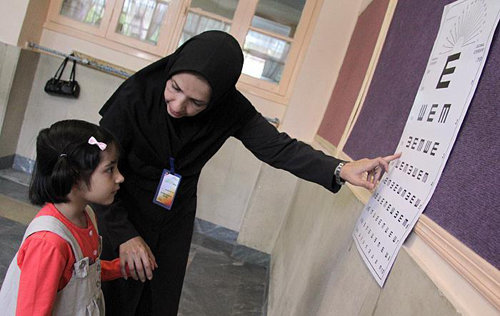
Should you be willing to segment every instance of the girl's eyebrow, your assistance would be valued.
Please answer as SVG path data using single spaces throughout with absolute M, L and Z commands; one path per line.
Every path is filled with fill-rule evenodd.
M 114 160 L 109 162 L 104 166 L 107 167 L 108 167 L 112 165 L 117 164 L 117 160 Z

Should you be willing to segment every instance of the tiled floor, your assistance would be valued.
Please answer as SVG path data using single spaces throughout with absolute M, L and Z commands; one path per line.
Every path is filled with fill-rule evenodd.
M 266 264 L 252 264 L 235 258 L 236 249 L 241 249 L 232 244 L 218 240 L 206 233 L 206 223 L 200 227 L 199 223 L 193 238 L 189 261 L 180 304 L 179 315 L 186 316 L 202 316 L 247 315 L 252 316 L 265 315 L 267 284 L 268 277 Z M 25 174 L 15 172 L 11 170 L 0 170 L 0 216 L 0 240 L 0 284 L 2 282 L 9 264 L 18 248 L 26 226 L 23 222 L 27 220 L 17 220 L 16 210 L 12 209 L 16 201 L 23 205 L 18 207 L 24 212 L 36 212 L 28 206 L 26 185 L 30 179 Z

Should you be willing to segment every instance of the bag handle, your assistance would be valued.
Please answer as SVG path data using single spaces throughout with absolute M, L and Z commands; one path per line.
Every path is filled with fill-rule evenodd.
M 70 82 L 74 82 L 75 81 L 76 71 L 75 73 L 76 67 L 76 62 L 77 61 L 73 60 L 73 64 L 69 80 Z
M 66 57 L 61 64 L 56 72 L 54 76 L 55 79 L 59 81 L 61 78 L 69 59 L 69 57 Z M 69 80 L 71 82 L 75 81 L 76 69 L 76 62 L 75 60 L 71 60 L 73 61 L 73 64 Z M 74 56 L 72 53 L 70 56 Z
M 66 57 L 59 67 L 54 76 L 55 79 L 60 80 L 61 77 L 63 72 L 64 72 L 66 65 L 69 59 L 69 57 Z

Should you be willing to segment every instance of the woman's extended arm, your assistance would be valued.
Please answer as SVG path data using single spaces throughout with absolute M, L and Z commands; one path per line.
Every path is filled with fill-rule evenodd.
M 337 165 L 342 161 L 333 157 L 329 156 L 318 150 L 313 149 L 310 145 L 297 140 L 282 132 L 281 133 L 273 126 L 261 115 L 257 114 L 244 126 L 236 133 L 235 137 L 242 141 L 243 145 L 253 153 L 260 160 L 267 163 L 276 168 L 286 170 L 303 179 L 319 184 L 333 192 L 337 192 L 341 186 L 334 181 L 334 171 Z
M 249 149 L 256 157 L 274 167 L 286 170 L 301 178 L 321 185 L 333 192 L 337 192 L 341 185 L 336 182 L 334 172 L 339 163 L 345 163 L 340 172 L 340 177 L 351 184 L 373 190 L 384 171 L 388 171 L 389 162 L 400 157 L 398 154 L 370 159 L 366 158 L 350 162 L 346 162 L 327 155 L 320 151 L 314 149 L 309 145 L 292 138 L 285 133 L 281 133 L 264 118 L 259 113 L 244 126 L 238 132 L 235 137 L 241 140 L 245 147 Z

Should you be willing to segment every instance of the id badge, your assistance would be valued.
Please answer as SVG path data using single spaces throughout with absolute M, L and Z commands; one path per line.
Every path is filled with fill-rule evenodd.
M 173 204 L 176 193 L 181 180 L 181 176 L 177 174 L 171 173 L 166 169 L 164 169 L 163 173 L 156 191 L 153 202 L 168 210 L 170 210 Z

